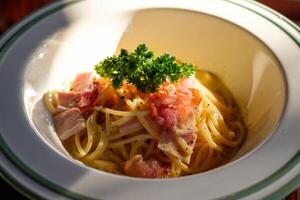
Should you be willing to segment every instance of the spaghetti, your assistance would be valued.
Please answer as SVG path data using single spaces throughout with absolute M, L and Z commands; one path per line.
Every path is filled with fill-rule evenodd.
M 112 87 L 109 80 L 92 74 L 78 75 L 87 78 L 80 81 L 89 81 L 88 87 L 83 90 L 74 88 L 69 92 L 49 91 L 44 96 L 44 102 L 48 109 L 53 115 L 55 126 L 59 136 L 63 135 L 65 130 L 74 129 L 74 133 L 62 141 L 65 147 L 71 156 L 87 165 L 97 169 L 117 174 L 123 174 L 131 176 L 151 178 L 177 177 L 201 172 L 211 169 L 226 163 L 239 148 L 246 137 L 246 132 L 240 112 L 230 93 L 215 77 L 207 73 L 199 71 L 196 77 L 184 78 L 174 83 L 166 82 L 154 93 L 141 93 L 131 84 L 125 82 L 119 90 Z M 76 121 L 84 120 L 85 126 L 76 131 Z M 68 113 L 64 119 L 61 114 L 71 110 L 74 114 Z M 81 80 L 78 76 L 75 80 Z

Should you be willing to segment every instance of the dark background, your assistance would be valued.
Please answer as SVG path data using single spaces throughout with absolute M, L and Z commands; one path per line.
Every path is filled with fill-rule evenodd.
M 0 0 L 0 36 L 10 27 L 14 24 L 19 21 L 26 16 L 37 9 L 55 1 L 53 0 Z M 258 0 L 261 2 L 271 7 L 291 19 L 299 25 L 300 25 L 300 0 Z M 0 194 L 5 194 L 5 199 L 15 199 L 20 200 L 27 199 L 7 184 L 4 180 L 0 178 Z M 290 194 L 285 200 L 300 200 L 300 188 L 298 190 Z

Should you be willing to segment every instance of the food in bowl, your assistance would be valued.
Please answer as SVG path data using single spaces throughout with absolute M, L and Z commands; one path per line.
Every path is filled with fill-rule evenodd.
M 241 146 L 246 136 L 246 131 L 240 111 L 230 92 L 215 76 L 195 68 L 192 64 L 181 63 L 168 53 L 155 57 L 153 52 L 148 49 L 146 45 L 141 44 L 132 53 L 122 48 L 119 55 L 106 58 L 95 66 L 95 72 L 80 73 L 75 77 L 67 91 L 48 91 L 44 96 L 44 101 L 48 109 L 52 114 L 55 127 L 58 136 L 71 156 L 89 166 L 112 173 L 145 178 L 158 178 L 175 177 L 193 174 L 209 170 L 228 162 Z

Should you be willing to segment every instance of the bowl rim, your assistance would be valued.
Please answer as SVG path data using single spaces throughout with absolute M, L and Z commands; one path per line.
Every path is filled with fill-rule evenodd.
M 15 25 L 5 34 L 0 39 L 0 61 L 5 53 L 14 42 L 27 30 L 40 21 L 48 16 L 69 6 L 82 1 L 83 0 L 67 0 L 69 1 L 55 2 L 35 12 Z M 266 19 L 275 25 L 283 31 L 300 47 L 300 40 L 299 38 L 300 28 L 288 19 L 277 12 L 257 2 L 253 1 L 245 0 L 237 2 L 233 0 L 221 0 L 236 5 L 255 13 Z M 29 167 L 24 164 L 13 152 L 7 144 L 0 133 L 0 148 L 7 158 L 19 168 L 19 170 L 23 172 L 37 182 L 58 193 L 64 196 L 79 199 L 91 199 L 91 198 L 72 192 L 67 189 L 50 182 L 35 172 Z M 300 162 L 300 150 L 293 157 L 293 158 L 286 163 L 277 171 L 265 179 L 248 188 L 239 191 L 229 196 L 221 197 L 226 198 L 232 199 L 244 197 L 262 189 L 282 177 Z M 285 185 L 273 193 L 268 196 L 268 198 L 278 198 L 290 192 L 300 184 L 300 174 L 299 174 Z M 262 9 L 272 15 L 281 18 L 277 22 L 269 16 L 266 15 L 259 10 L 256 10 L 255 7 Z M 298 33 L 298 37 L 294 35 L 281 24 L 282 22 L 287 24 L 290 28 L 294 29 Z M 0 171 L 3 171 L 2 175 L 13 182 L 17 185 L 17 181 L 12 180 L 2 167 L 0 167 Z M 33 192 L 28 188 L 24 187 L 24 193 Z M 250 8 L 247 4 L 254 5 Z

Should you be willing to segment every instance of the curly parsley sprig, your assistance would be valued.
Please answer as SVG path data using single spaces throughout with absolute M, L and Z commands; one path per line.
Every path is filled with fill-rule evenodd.
M 175 57 L 168 54 L 164 54 L 156 58 L 152 50 L 151 52 L 145 44 L 140 44 L 134 51 L 130 53 L 125 49 L 121 49 L 120 54 L 117 56 L 108 57 L 102 61 L 98 63 L 95 67 L 96 72 L 100 75 L 111 79 L 114 88 L 120 88 L 124 80 L 136 86 L 139 91 L 143 92 L 155 92 L 162 84 L 168 80 L 175 82 L 181 78 L 186 78 L 190 76 L 195 73 L 195 69 L 193 65 L 184 63 L 180 64 L 177 63 Z

